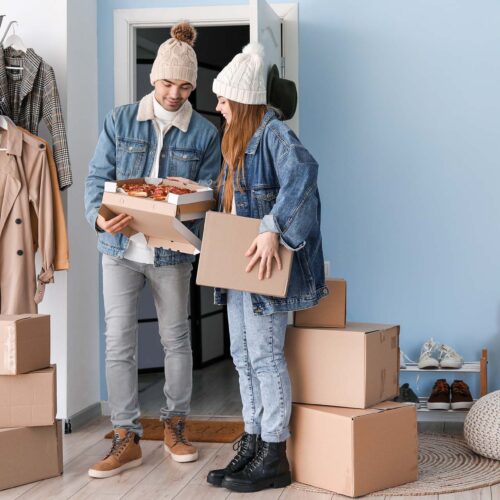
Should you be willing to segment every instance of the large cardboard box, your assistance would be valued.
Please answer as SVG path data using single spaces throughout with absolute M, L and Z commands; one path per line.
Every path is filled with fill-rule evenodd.
M 50 426 L 40 427 L 24 427 L 0 429 L 0 478 L 0 490 L 9 488 L 57 476 L 63 473 L 62 435 L 61 420 Z
M 418 450 L 416 410 L 414 405 L 401 403 L 385 402 L 370 408 L 361 410 L 357 409 L 295 404 L 293 406 L 291 424 L 291 437 L 288 453 L 294 480 L 351 497 L 355 497 L 418 480 Z
M 258 263 L 249 274 L 245 270 L 250 260 L 245 254 L 258 234 L 261 220 L 233 215 L 224 213 L 208 212 L 206 216 L 201 253 L 198 268 L 196 284 L 244 291 L 278 297 L 286 297 L 293 256 L 292 252 L 281 245 L 279 249 L 282 265 L 282 270 L 278 269 L 276 262 L 274 260 L 271 278 L 258 280 Z
M 14 376 L 10 375 L 0 376 L 0 427 L 24 427 L 53 425 L 56 417 L 56 371 L 55 365 L 50 368 L 29 373 Z
M 383 401 L 394 398 L 399 392 L 399 326 L 348 322 L 345 328 L 323 329 L 288 327 L 285 344 L 285 353 L 292 384 L 292 401 L 299 403 L 358 408 L 367 408 Z
M 190 254 L 199 254 L 201 246 L 201 240 L 187 228 L 181 221 L 187 221 L 204 218 L 206 211 L 214 207 L 213 189 L 193 182 L 184 182 L 161 179 L 137 178 L 111 182 L 106 182 L 101 205 L 98 216 L 108 220 L 122 213 L 132 216 L 134 220 L 121 232 L 129 237 L 139 232 L 145 235 L 149 247 L 159 247 Z M 174 186 L 193 190 L 193 193 L 180 195 L 170 193 L 165 201 L 157 201 L 150 198 L 144 198 L 129 196 L 123 191 L 123 184 L 135 184 L 150 183 Z
M 329 295 L 323 298 L 317 306 L 308 309 L 295 312 L 294 317 L 294 325 L 300 327 L 338 327 L 343 328 L 346 324 L 346 292 L 347 284 L 345 279 L 335 278 L 326 279 L 326 284 L 329 290 Z
M 41 314 L 23 314 L 19 315 L 0 315 L 0 375 L 13 375 L 25 373 L 36 370 L 46 368 L 50 365 L 50 316 Z

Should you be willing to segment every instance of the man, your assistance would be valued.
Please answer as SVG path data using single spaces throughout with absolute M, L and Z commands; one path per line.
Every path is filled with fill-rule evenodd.
M 161 409 L 161 419 L 164 423 L 164 446 L 174 460 L 182 463 L 198 459 L 197 449 L 186 439 L 184 432 L 185 419 L 189 411 L 192 386 L 192 359 L 188 319 L 188 298 L 193 256 L 159 248 L 149 249 L 143 234 L 138 234 L 129 239 L 120 233 L 132 219 L 124 213 L 107 221 L 98 215 L 105 181 L 141 177 L 183 177 L 210 185 L 216 178 L 220 168 L 220 146 L 216 128 L 192 109 L 188 98 L 196 85 L 197 61 L 193 46 L 197 31 L 187 22 L 172 27 L 171 37 L 159 49 L 150 76 L 154 91 L 135 104 L 118 107 L 107 116 L 93 158 L 90 163 L 85 196 L 86 216 L 89 222 L 98 232 L 98 249 L 103 255 L 103 290 L 106 327 L 106 372 L 109 404 L 114 433 L 111 449 L 107 456 L 88 470 L 91 477 L 110 477 L 126 469 L 140 465 L 142 457 L 139 441 L 143 431 L 139 421 L 136 353 L 138 321 L 137 314 L 139 295 L 147 280 L 151 285 L 158 317 L 161 340 L 164 349 L 165 387 L 166 406 Z M 196 230 L 197 223 L 190 228 Z

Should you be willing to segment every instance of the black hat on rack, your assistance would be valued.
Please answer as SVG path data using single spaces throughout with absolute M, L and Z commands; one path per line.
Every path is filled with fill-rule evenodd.
M 284 120 L 289 120 L 294 116 L 297 105 L 297 90 L 294 82 L 280 77 L 278 67 L 274 64 L 268 73 L 267 84 L 267 103 L 272 106 L 279 109 L 283 114 Z

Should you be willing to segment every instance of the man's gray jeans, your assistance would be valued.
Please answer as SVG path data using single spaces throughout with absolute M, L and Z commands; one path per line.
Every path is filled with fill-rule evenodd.
M 189 289 L 192 263 L 185 263 L 169 266 L 155 267 L 151 264 L 143 264 L 124 259 L 116 258 L 103 254 L 103 290 L 106 326 L 106 371 L 108 398 L 113 426 L 127 428 L 142 436 L 142 427 L 139 422 L 140 413 L 138 397 L 138 372 L 136 356 L 138 327 L 138 307 L 140 293 L 148 280 L 151 286 L 158 318 L 159 331 L 165 355 L 164 359 L 165 381 L 164 390 L 166 405 L 161 410 L 161 419 L 164 420 L 172 416 L 189 414 L 192 388 L 192 357 L 188 317 Z

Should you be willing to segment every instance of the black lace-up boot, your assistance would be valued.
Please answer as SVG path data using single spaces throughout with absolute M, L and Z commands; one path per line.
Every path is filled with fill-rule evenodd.
M 208 474 L 207 479 L 208 483 L 217 486 L 221 486 L 223 480 L 226 475 L 230 473 L 238 472 L 244 468 L 255 456 L 257 451 L 257 445 L 260 440 L 260 435 L 244 433 L 240 440 L 233 444 L 233 449 L 237 452 L 235 456 L 227 466 L 223 469 L 212 470 Z
M 237 492 L 255 492 L 269 488 L 280 488 L 285 487 L 291 484 L 291 475 L 288 461 L 286 455 L 286 442 L 272 443 L 261 441 L 255 457 L 242 471 L 228 474 L 223 478 L 222 486 Z

